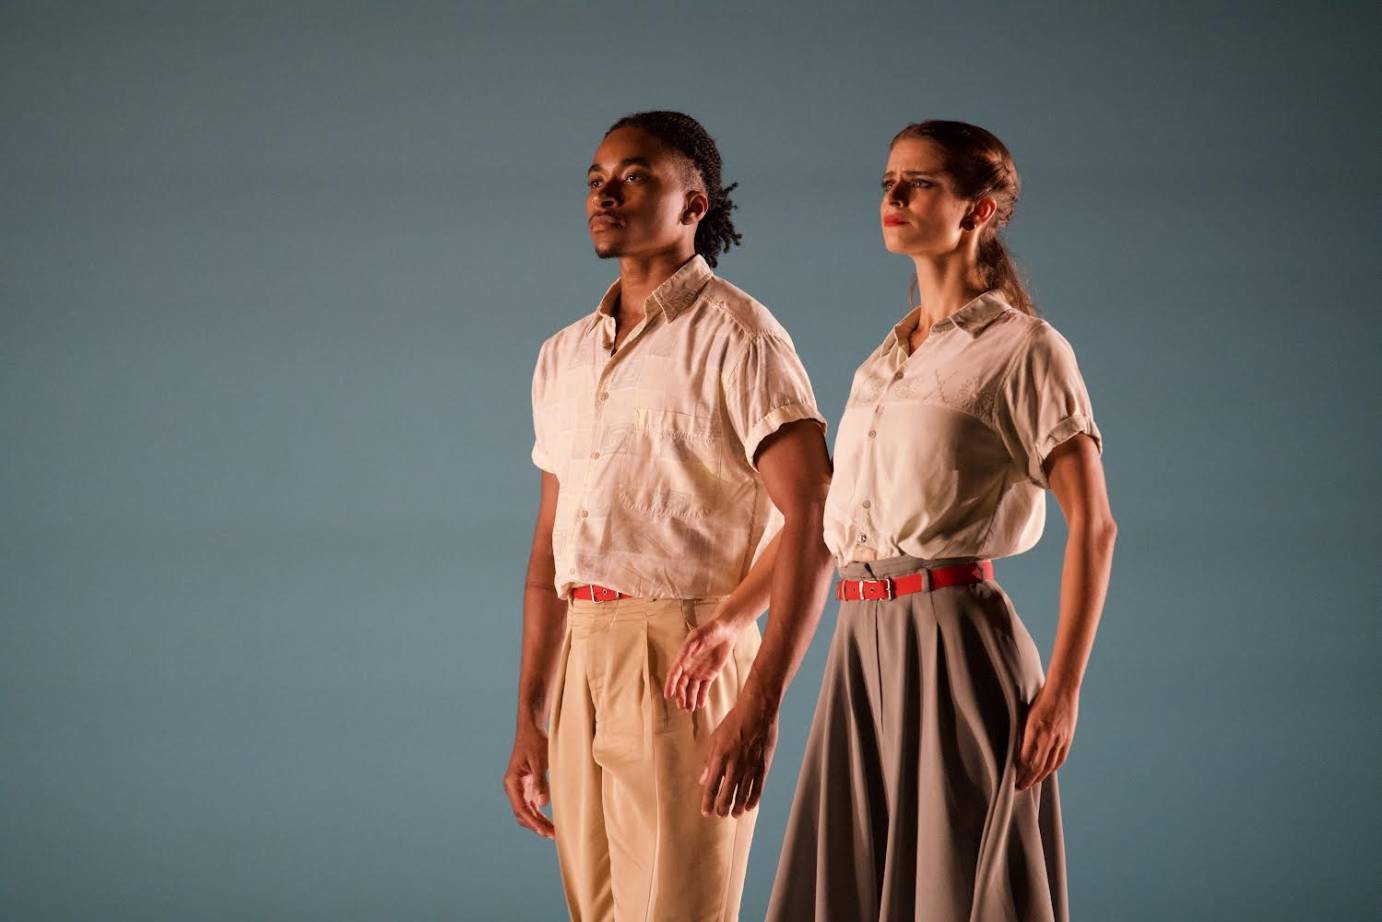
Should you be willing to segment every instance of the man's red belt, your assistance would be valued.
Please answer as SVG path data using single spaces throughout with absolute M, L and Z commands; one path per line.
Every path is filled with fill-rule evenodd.
M 605 587 L 592 584 L 583 584 L 572 587 L 569 594 L 571 598 L 600 602 L 613 601 L 619 599 L 631 598 L 631 596 Z
M 984 581 L 993 578 L 993 567 L 990 560 L 927 569 L 902 576 L 877 579 L 841 579 L 837 585 L 837 600 L 844 601 L 888 600 L 907 594 Z

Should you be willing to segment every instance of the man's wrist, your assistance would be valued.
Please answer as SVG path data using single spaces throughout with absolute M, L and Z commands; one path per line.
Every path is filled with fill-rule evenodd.
M 737 701 L 751 707 L 775 715 L 779 710 L 785 687 L 784 683 L 765 678 L 758 670 L 753 670 L 747 679 Z
M 545 716 L 541 707 L 520 707 L 516 718 L 516 732 L 520 734 L 533 731 L 544 732 Z

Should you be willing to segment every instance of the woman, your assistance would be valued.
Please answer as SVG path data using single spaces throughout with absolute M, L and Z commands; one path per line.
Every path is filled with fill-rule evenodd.
M 1020 186 L 1011 155 L 993 134 L 964 122 L 928 121 L 907 126 L 893 140 L 883 180 L 881 223 L 886 249 L 913 259 L 919 302 L 857 370 L 836 440 L 834 477 L 825 512 L 826 542 L 840 563 L 838 620 L 767 918 L 778 922 L 924 919 L 1029 922 L 1068 919 L 1056 770 L 1067 757 L 1076 722 L 1079 690 L 1106 590 L 1115 534 L 1100 461 L 1100 437 L 1071 347 L 1034 309 L 997 232 L 1011 216 Z M 1046 488 L 1053 490 L 1069 527 L 1061 584 L 1059 624 L 1047 678 L 1033 641 L 992 574 L 990 559 L 1027 551 L 1042 534 Z

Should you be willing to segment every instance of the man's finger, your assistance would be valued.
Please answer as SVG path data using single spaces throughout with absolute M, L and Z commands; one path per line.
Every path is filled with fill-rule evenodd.
M 755 767 L 742 777 L 737 785 L 730 811 L 732 816 L 737 817 L 744 812 L 748 800 L 757 784 L 759 776 L 759 771 Z
M 754 780 L 753 788 L 745 803 L 745 812 L 756 809 L 763 793 L 766 777 L 766 765 L 764 772 L 756 776 Z
M 715 812 L 722 817 L 727 816 L 733 801 L 739 769 L 738 763 L 731 761 L 726 766 L 723 780 L 719 790 L 715 805 Z
M 709 758 L 700 778 L 700 782 L 704 787 L 701 805 L 701 812 L 703 816 L 709 816 L 713 809 L 716 796 L 721 783 L 721 774 L 723 766 L 722 756 L 713 752 Z
M 524 799 L 541 806 L 549 802 L 549 793 L 545 774 L 534 770 L 534 773 L 524 777 Z
M 516 776 L 510 775 L 505 777 L 504 787 L 510 801 L 511 809 L 517 823 L 540 835 L 545 835 L 533 817 L 534 811 L 525 798 L 523 792 L 524 781 Z
M 553 823 L 539 810 L 536 804 L 525 801 L 524 805 L 530 822 L 529 828 L 545 838 L 553 838 L 555 832 Z

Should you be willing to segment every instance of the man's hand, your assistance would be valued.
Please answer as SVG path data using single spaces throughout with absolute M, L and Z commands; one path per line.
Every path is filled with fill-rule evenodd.
M 777 708 L 746 686 L 737 703 L 712 735 L 706 765 L 699 779 L 705 788 L 701 805 L 702 815 L 737 816 L 757 806 L 771 762 L 778 735 Z
M 529 725 L 519 729 L 516 735 L 511 757 L 503 778 L 504 788 L 508 796 L 515 819 L 519 824 L 548 839 L 554 838 L 554 825 L 540 810 L 549 802 L 547 778 L 547 735 L 535 726 Z
M 686 638 L 669 671 L 663 692 L 665 698 L 676 701 L 683 710 L 693 710 L 705 706 L 711 685 L 732 654 L 740 629 L 718 616 L 691 630 Z

